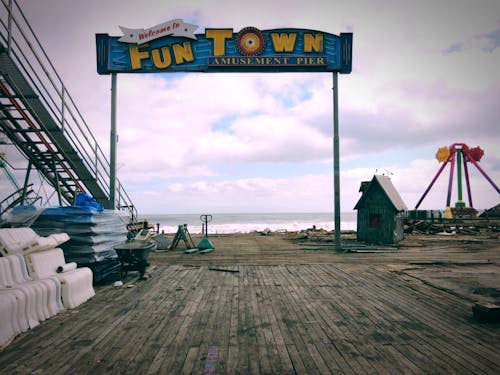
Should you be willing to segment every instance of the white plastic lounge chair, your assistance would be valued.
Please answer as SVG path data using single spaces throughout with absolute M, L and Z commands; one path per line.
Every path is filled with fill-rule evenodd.
M 91 269 L 87 267 L 77 268 L 68 267 L 64 257 L 63 249 L 58 248 L 29 254 L 26 257 L 26 261 L 30 275 L 35 279 L 44 279 L 55 276 L 61 281 L 62 301 L 65 308 L 75 308 L 95 295 L 92 284 L 93 280 L 93 275 Z M 56 273 L 59 267 L 66 269 L 71 268 L 65 272 Z

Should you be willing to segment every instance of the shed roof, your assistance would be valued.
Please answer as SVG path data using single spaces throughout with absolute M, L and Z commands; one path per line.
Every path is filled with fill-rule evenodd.
M 397 211 L 402 211 L 407 210 L 407 207 L 396 189 L 392 183 L 389 177 L 381 175 L 374 175 L 373 179 L 372 179 L 354 208 L 357 209 L 368 194 L 371 189 L 377 184 L 381 187 L 384 192 L 389 200 Z

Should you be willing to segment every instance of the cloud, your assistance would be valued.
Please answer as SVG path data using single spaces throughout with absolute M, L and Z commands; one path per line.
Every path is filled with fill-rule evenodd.
M 218 163 L 249 163 L 304 162 L 329 159 L 331 152 L 331 139 L 310 118 L 314 118 L 317 112 L 325 112 L 318 106 L 311 106 L 305 115 L 299 115 L 303 103 L 293 92 L 303 88 L 312 96 L 308 80 L 312 76 L 289 76 L 287 80 L 274 79 L 269 75 L 253 77 L 246 75 L 195 75 L 172 79 L 155 79 L 137 77 L 120 79 L 118 83 L 119 100 L 118 107 L 119 160 L 126 168 L 121 173 L 132 174 L 140 172 L 148 179 L 160 174 L 165 177 L 183 175 L 194 177 L 191 173 L 199 173 L 198 177 L 207 175 L 207 170 L 214 170 L 209 166 Z M 290 91 L 292 99 L 288 100 L 288 95 L 274 95 Z
M 359 198 L 358 185 L 378 171 L 390 171 L 392 179 L 409 208 L 416 203 L 439 167 L 433 157 L 438 147 L 458 142 L 481 146 L 486 151 L 481 165 L 496 182 L 500 179 L 500 154 L 498 128 L 500 94 L 498 1 L 461 2 L 443 1 L 430 5 L 420 2 L 402 3 L 392 0 L 375 5 L 368 1 L 339 3 L 323 0 L 241 4 L 234 8 L 234 3 L 226 0 L 208 4 L 203 0 L 176 2 L 170 0 L 147 3 L 137 12 L 137 2 L 117 0 L 72 3 L 60 0 L 51 0 L 45 3 L 22 1 L 21 5 L 105 154 L 109 154 L 110 122 L 110 76 L 98 76 L 95 65 L 95 33 L 121 34 L 118 25 L 129 27 L 148 27 L 177 17 L 200 26 L 199 33 L 206 27 L 231 27 L 236 31 L 248 25 L 264 29 L 283 27 L 309 28 L 334 33 L 349 31 L 354 33 L 353 74 L 339 76 L 339 101 L 342 210 L 351 210 Z M 332 146 L 333 107 L 331 74 L 193 74 L 118 75 L 118 177 L 140 211 L 154 213 L 215 211 L 333 211 Z M 476 207 L 490 206 L 498 202 L 498 195 L 477 171 L 471 170 L 471 180 Z M 443 174 L 421 207 L 443 208 L 448 180 Z M 21 182 L 24 175 L 16 171 Z
M 488 33 L 484 33 L 477 36 L 478 40 L 484 43 L 480 49 L 486 52 L 492 52 L 497 49 L 500 45 L 500 28 Z
M 472 49 L 487 53 L 491 53 L 497 49 L 500 45 L 500 28 L 492 31 L 479 34 L 467 40 L 453 43 L 450 46 L 443 50 L 443 54 L 448 54 L 464 52 L 465 50 Z
M 173 183 L 135 194 L 136 201 L 145 213 L 164 212 L 180 213 L 185 212 L 197 213 L 202 211 L 215 213 L 230 212 L 333 212 L 333 175 L 328 173 L 281 178 L 250 178 L 217 180 L 201 179 L 191 182 Z M 412 161 L 408 166 L 384 165 L 379 168 L 355 168 L 341 171 L 341 212 L 351 211 L 360 197 L 359 188 L 361 181 L 370 181 L 375 173 L 388 175 L 410 210 L 414 208 L 438 171 L 440 164 L 434 159 Z M 479 209 L 491 207 L 498 203 L 498 195 L 494 189 L 474 167 L 469 167 L 473 206 Z M 444 209 L 446 205 L 449 171 L 449 165 L 443 172 L 421 204 L 419 209 Z M 457 200 L 457 184 L 455 175 L 453 185 L 452 206 Z M 469 203 L 464 181 L 463 197 Z
M 331 176 L 327 175 L 305 175 L 293 178 L 249 178 L 215 181 L 201 180 L 190 183 L 178 183 L 168 184 L 162 189 L 146 193 L 145 201 L 139 201 L 144 208 L 144 212 L 152 212 L 151 197 L 168 197 L 162 201 L 164 212 L 184 212 L 204 210 L 208 212 L 320 212 L 333 209 L 333 203 L 329 202 L 333 187 Z M 182 198 L 189 197 L 189 203 Z
M 385 106 L 379 101 L 373 110 L 367 110 L 363 108 L 348 108 L 344 114 L 343 135 L 357 143 L 358 147 L 366 151 L 384 149 L 388 147 L 416 147 L 426 144 L 434 144 L 438 142 L 451 143 L 463 140 L 488 144 L 497 136 L 496 125 L 500 114 L 500 110 L 497 104 L 500 99 L 500 87 L 480 93 L 475 93 L 452 90 L 437 84 L 433 86 L 416 83 L 405 83 L 389 88 L 395 98 L 392 104 Z

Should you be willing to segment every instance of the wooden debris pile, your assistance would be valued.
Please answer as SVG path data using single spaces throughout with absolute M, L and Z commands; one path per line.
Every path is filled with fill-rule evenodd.
M 405 223 L 404 230 L 405 233 L 422 234 L 456 234 L 475 235 L 487 232 L 499 232 L 498 223 L 499 222 L 487 220 L 473 220 L 461 222 L 459 221 L 445 222 L 434 222 L 426 220 L 416 220 L 414 221 L 408 221 Z

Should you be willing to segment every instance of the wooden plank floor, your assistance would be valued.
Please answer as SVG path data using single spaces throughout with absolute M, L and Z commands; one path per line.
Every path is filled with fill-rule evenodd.
M 309 265 L 300 244 L 265 237 L 249 236 L 244 239 L 246 249 L 257 254 L 269 244 L 268 253 L 280 248 L 290 259 L 283 257 L 273 265 L 263 265 L 260 258 L 242 260 L 236 253 L 228 254 L 235 247 L 221 238 L 214 239 L 217 250 L 211 255 L 189 258 L 178 252 L 151 255 L 150 279 L 142 281 L 130 276 L 124 286 L 118 288 L 108 284 L 96 288 L 96 296 L 76 309 L 63 312 L 15 339 L 0 355 L 0 374 L 13 374 L 291 374 L 500 374 L 500 324 L 478 323 L 472 319 L 470 300 L 425 282 L 403 271 L 416 257 L 401 253 L 363 254 L 357 260 L 355 254 L 315 252 Z M 489 267 L 498 266 L 498 244 L 486 250 Z M 455 248 L 461 260 L 480 261 L 483 256 Z M 431 258 L 447 258 L 437 247 Z M 374 262 L 365 261 L 369 255 Z

